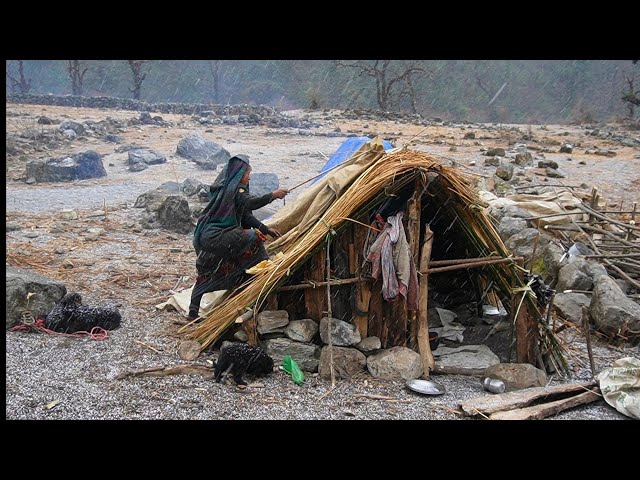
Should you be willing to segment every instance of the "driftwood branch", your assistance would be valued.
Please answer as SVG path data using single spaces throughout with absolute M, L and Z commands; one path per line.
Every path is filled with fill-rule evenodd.
M 589 390 L 597 385 L 594 381 L 586 383 L 566 384 L 551 387 L 535 387 L 517 391 L 494 395 L 487 395 L 462 402 L 460 407 L 465 414 L 469 416 L 474 416 L 482 413 L 486 415 L 490 415 L 494 413 L 528 406 L 535 401 L 543 399 L 554 400 L 554 396 L 564 395 L 568 393 Z
M 190 374 L 213 375 L 213 369 L 210 367 L 198 365 L 180 365 L 172 367 L 164 366 L 154 367 L 142 370 L 123 372 L 114 377 L 119 380 L 129 377 L 152 376 L 164 376 L 180 374 Z
M 589 391 L 571 397 L 542 404 L 519 409 L 500 412 L 493 414 L 489 417 L 492 420 L 536 420 L 545 418 L 554 415 L 563 411 L 580 405 L 595 402 L 602 397 L 597 393 Z

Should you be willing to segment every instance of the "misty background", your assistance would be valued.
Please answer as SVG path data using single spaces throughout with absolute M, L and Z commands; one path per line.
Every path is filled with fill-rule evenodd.
M 427 118 L 436 116 L 446 120 L 510 123 L 552 123 L 610 121 L 625 118 L 637 118 L 636 109 L 638 98 L 636 84 L 640 82 L 640 64 L 624 60 L 339 60 L 37 60 L 6 60 L 6 94 L 23 93 L 122 97 L 154 102 L 231 104 L 265 104 L 284 110 L 306 108 L 369 109 L 417 113 Z

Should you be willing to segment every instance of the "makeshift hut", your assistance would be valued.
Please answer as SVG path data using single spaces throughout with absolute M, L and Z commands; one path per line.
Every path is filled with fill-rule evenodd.
M 446 292 L 448 299 L 460 294 L 480 306 L 492 297 L 506 309 L 512 319 L 516 361 L 565 371 L 566 363 L 530 285 L 525 282 L 522 260 L 511 256 L 495 229 L 481 202 L 471 187 L 469 174 L 458 168 L 446 165 L 430 154 L 404 149 L 385 151 L 380 137 L 362 146 L 347 160 L 278 211 L 267 223 L 284 234 L 267 247 L 274 259 L 244 284 L 232 292 L 200 322 L 183 327 L 182 331 L 205 347 L 216 341 L 240 317 L 244 319 L 250 342 L 256 342 L 255 315 L 265 309 L 285 309 L 292 319 L 312 319 L 318 323 L 324 316 L 354 323 L 362 338 L 374 335 L 380 338 L 383 348 L 406 346 L 420 353 L 426 377 L 435 366 L 429 343 L 427 310 L 434 291 Z M 383 232 L 392 238 L 391 221 L 405 242 L 413 265 L 403 265 L 404 276 L 410 279 L 415 265 L 417 281 L 388 285 L 394 280 L 383 275 L 390 267 L 383 259 L 377 267 L 370 262 L 372 245 Z M 385 299 L 395 291 L 402 294 Z

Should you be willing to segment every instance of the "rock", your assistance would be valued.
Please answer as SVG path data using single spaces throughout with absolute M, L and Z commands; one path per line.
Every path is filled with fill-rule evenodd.
M 476 137 L 475 133 L 473 132 L 468 132 L 462 137 L 465 139 L 475 139 Z
M 500 159 L 494 156 L 487 158 L 484 161 L 484 165 L 487 166 L 499 166 L 500 164 Z
M 568 293 L 558 292 L 555 296 L 553 305 L 554 309 L 559 315 L 577 325 L 582 325 L 582 306 L 590 307 L 591 298 L 585 294 L 579 293 Z
M 353 346 L 361 341 L 360 333 L 354 325 L 338 319 L 332 318 L 331 321 L 331 327 L 332 342 L 333 346 Z M 319 329 L 322 342 L 328 345 L 329 341 L 329 317 L 325 317 L 321 319 Z
M 486 369 L 483 374 L 484 377 L 496 378 L 503 381 L 506 387 L 506 391 L 511 391 L 533 387 L 544 387 L 547 383 L 547 377 L 545 372 L 527 363 L 504 363 L 492 366 Z
M 485 153 L 486 156 L 497 156 L 504 157 L 506 154 L 504 149 L 502 148 L 489 148 Z
M 515 155 L 514 163 L 519 166 L 523 167 L 531 164 L 532 162 L 532 154 L 529 152 L 522 152 L 524 153 L 519 153 Z
M 514 169 L 512 165 L 509 165 L 505 166 L 499 166 L 496 170 L 495 175 L 504 180 L 507 181 L 511 180 L 513 176 Z
M 370 336 L 362 340 L 354 346 L 360 351 L 369 353 L 381 349 L 381 341 L 378 337 L 374 336 Z
M 559 245 L 553 241 L 545 243 L 540 242 L 535 259 L 531 269 L 533 273 L 541 275 L 545 283 L 549 284 L 553 281 L 555 281 L 559 270 L 564 264 L 560 264 L 560 260 L 564 253 L 564 249 Z
M 283 332 L 285 327 L 289 324 L 289 313 L 285 310 L 266 310 L 258 314 L 257 319 L 257 331 L 262 335 L 268 333 L 279 332 Z
M 78 215 L 76 211 L 71 209 L 62 209 L 60 213 L 60 217 L 66 220 L 74 220 L 78 219 Z
M 267 193 L 269 193 L 279 188 L 279 180 L 277 175 L 272 173 L 251 173 L 251 179 L 249 185 L 249 190 L 252 195 L 257 196 L 261 196 Z
M 180 195 L 180 185 L 175 182 L 166 182 L 153 190 L 144 193 L 139 196 L 133 206 L 135 208 L 145 208 L 147 211 L 152 212 L 157 211 L 160 206 L 169 195 Z
M 138 163 L 143 163 L 148 165 L 161 164 L 166 162 L 167 160 L 165 156 L 159 153 L 154 150 L 148 149 L 136 149 L 128 151 L 128 156 L 129 166 Z
M 25 233 L 25 235 L 27 238 L 31 238 L 33 239 L 38 237 L 39 235 L 37 232 L 33 231 L 29 231 Z
M 559 170 L 558 170 L 551 168 L 546 168 L 545 171 L 546 176 L 552 178 L 565 178 L 566 176 L 564 173 Z
M 598 330 L 611 338 L 624 341 L 625 337 L 631 345 L 637 345 L 640 341 L 640 306 L 625 295 L 611 277 L 603 275 L 596 279 L 590 306 L 590 311 L 592 322 Z
M 22 313 L 29 310 L 33 317 L 46 316 L 54 306 L 67 292 L 66 288 L 63 283 L 49 279 L 29 271 L 9 266 L 6 266 L 6 315 L 5 319 L 7 328 L 22 321 Z M 29 293 L 34 293 L 31 297 L 27 299 Z
M 178 349 L 178 353 L 181 359 L 188 361 L 192 361 L 196 360 L 199 356 L 201 352 L 201 346 L 199 342 L 194 340 L 183 340 L 180 344 Z
M 569 144 L 563 144 L 560 148 L 559 152 L 562 153 L 567 153 L 571 154 L 573 151 L 573 145 Z
M 134 163 L 129 165 L 129 170 L 133 172 L 139 172 L 147 169 L 148 165 L 146 163 L 140 162 L 138 163 Z
M 456 372 L 456 374 L 477 375 L 482 375 L 487 368 L 500 363 L 499 358 L 485 345 L 468 345 L 454 348 L 442 346 L 432 352 L 435 359 L 435 364 L 434 373 L 447 373 Z
M 35 160 L 27 163 L 26 170 L 26 176 L 35 178 L 37 182 L 56 182 L 103 177 L 107 174 L 102 162 L 102 157 L 94 151 L 88 151 L 67 157 L 63 157 L 55 159 L 41 160 Z
M 372 376 L 379 378 L 408 380 L 418 378 L 423 375 L 423 367 L 421 358 L 419 354 L 412 350 L 407 348 L 398 346 L 367 357 L 367 369 Z
M 50 125 L 54 123 L 54 121 L 48 117 L 44 116 L 40 116 L 37 121 L 38 124 Z
M 558 163 L 554 161 L 550 160 L 544 160 L 538 162 L 538 166 L 539 168 L 543 168 L 558 169 L 559 167 Z
M 511 236 L 505 243 L 505 244 L 510 251 L 518 256 L 524 257 L 525 264 L 527 264 L 531 258 L 537 239 L 540 235 L 539 229 L 530 228 L 526 228 Z
M 7 223 L 6 226 L 6 232 L 21 230 L 22 228 L 23 227 L 18 224 L 12 223 Z
M 182 184 L 180 189 L 184 194 L 188 196 L 192 196 L 198 193 L 203 187 L 208 193 L 209 186 L 205 184 L 198 180 L 191 178 L 187 178 Z
M 120 135 L 114 134 L 106 134 L 104 138 L 106 142 L 117 143 L 115 144 L 120 144 L 124 141 L 122 137 Z
M 607 274 L 606 269 L 598 262 L 587 260 L 580 256 L 573 258 L 571 262 L 561 267 L 558 276 L 557 291 L 569 290 L 590 290 L 595 280 L 599 277 Z
M 284 330 L 285 335 L 292 340 L 300 342 L 311 342 L 318 331 L 319 327 L 317 323 L 311 319 L 303 319 L 299 320 L 291 321 Z
M 233 336 L 234 338 L 235 339 L 241 342 L 246 342 L 248 341 L 248 337 L 245 331 L 241 329 L 240 329 L 236 331 Z
M 230 153 L 220 145 L 205 139 L 196 133 L 189 136 L 181 140 L 178 144 L 176 152 L 179 156 L 193 161 L 206 170 L 214 170 L 217 165 L 224 164 L 231 158 Z
M 80 135 L 84 133 L 85 128 L 81 123 L 70 120 L 65 120 L 60 124 L 59 130 L 64 133 L 64 131 L 69 130 L 73 131 L 76 135 Z
M 367 364 L 367 360 L 364 354 L 354 348 L 338 347 L 334 346 L 332 349 L 328 346 L 324 346 L 321 351 L 318 371 L 320 378 L 327 380 L 331 378 L 330 367 L 331 350 L 333 353 L 333 360 L 335 379 L 347 379 L 351 377 L 355 374 L 365 370 Z
M 286 338 L 278 338 L 263 341 L 263 345 L 268 354 L 273 358 L 275 365 L 281 365 L 284 357 L 289 354 L 293 358 L 303 371 L 312 372 L 318 371 L 320 353 L 320 349 L 317 345 L 298 342 L 293 341 Z
M 497 230 L 501 238 L 505 241 L 514 235 L 522 231 L 523 230 L 527 229 L 528 225 L 526 220 L 519 218 L 504 216 L 500 221 L 497 227 Z
M 157 214 L 159 223 L 164 228 L 168 230 L 183 234 L 188 234 L 192 232 L 194 227 L 188 202 L 185 198 L 179 196 L 169 195 L 160 205 Z

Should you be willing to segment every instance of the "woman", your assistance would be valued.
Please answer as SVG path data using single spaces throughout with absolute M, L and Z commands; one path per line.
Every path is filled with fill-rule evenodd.
M 198 317 L 201 298 L 205 293 L 220 290 L 232 289 L 244 282 L 249 276 L 244 271 L 269 257 L 262 243 L 266 235 L 276 238 L 281 236 L 280 232 L 265 225 L 253 216 L 252 211 L 262 207 L 276 199 L 284 198 L 289 191 L 285 189 L 279 189 L 259 197 L 250 195 L 248 187 L 251 169 L 247 155 L 237 155 L 231 158 L 210 189 L 209 202 L 198 221 L 194 235 L 193 244 L 197 254 L 196 266 L 198 275 L 192 294 L 189 310 L 189 318 L 194 319 Z

